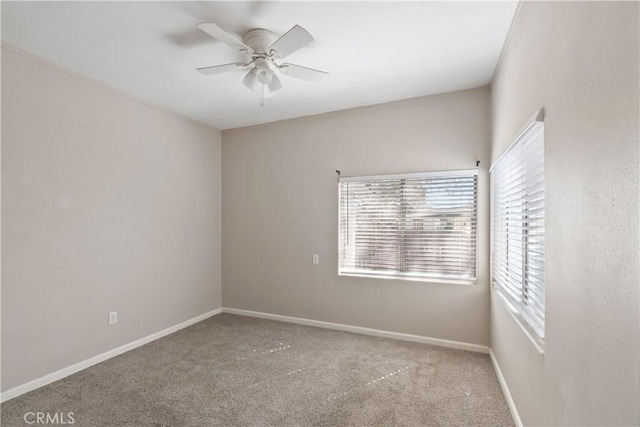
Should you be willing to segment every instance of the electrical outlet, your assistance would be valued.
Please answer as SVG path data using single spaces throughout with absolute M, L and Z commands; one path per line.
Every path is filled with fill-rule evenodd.
M 317 254 L 313 254 L 312 261 L 314 265 L 315 263 L 315 265 L 319 264 L 319 255 Z
M 109 325 L 113 325 L 118 323 L 118 313 L 116 312 L 110 312 L 108 315 Z

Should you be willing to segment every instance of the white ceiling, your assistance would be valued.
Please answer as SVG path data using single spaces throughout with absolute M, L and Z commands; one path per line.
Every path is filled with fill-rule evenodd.
M 120 90 L 134 97 L 221 129 L 226 129 L 427 95 L 483 86 L 490 82 L 517 5 L 516 1 L 494 2 L 275 2 L 268 1 L 237 2 L 10 2 L 2 1 L 2 41 Z M 209 20 L 241 38 L 251 28 L 267 28 L 281 35 L 296 23 L 307 29 L 316 39 L 312 44 L 288 57 L 287 62 L 328 71 L 330 78 L 317 85 L 285 76 L 281 78 L 285 88 L 260 107 L 259 96 L 242 85 L 243 72 L 204 76 L 194 70 L 199 67 L 245 60 L 240 53 L 196 29 L 195 24 Z

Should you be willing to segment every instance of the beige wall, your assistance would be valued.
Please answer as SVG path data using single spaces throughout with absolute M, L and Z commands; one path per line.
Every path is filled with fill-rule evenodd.
M 545 107 L 546 249 L 546 340 L 544 357 L 539 353 L 519 328 L 498 298 L 492 297 L 492 348 L 502 369 L 524 425 L 638 425 L 640 421 L 640 306 L 638 256 L 638 187 L 639 52 L 638 3 L 584 2 L 524 2 L 493 87 L 493 125 L 492 158 L 496 159 L 510 143 L 512 137 L 538 107 Z
M 186 320 L 221 306 L 220 261 L 221 176 L 220 133 L 142 104 L 110 90 L 4 48 L 2 49 L 2 388 L 6 390 Z M 107 313 L 119 311 L 119 324 L 108 327 Z
M 488 175 L 490 124 L 490 94 L 486 88 L 415 99 L 397 103 L 340 112 L 223 132 L 223 298 L 225 307 L 257 311 L 485 345 L 489 344 L 488 235 Z M 482 162 L 479 180 L 479 281 L 475 286 L 337 276 L 338 218 L 337 169 L 345 176 L 473 168 L 477 158 Z M 320 255 L 320 265 L 311 264 L 314 252 Z

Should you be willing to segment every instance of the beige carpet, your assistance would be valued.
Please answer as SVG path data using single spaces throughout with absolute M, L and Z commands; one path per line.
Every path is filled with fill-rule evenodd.
M 2 426 L 26 425 L 23 419 L 26 412 L 74 413 L 75 426 L 244 426 L 261 425 L 284 426 L 370 426 L 473 425 L 490 426 L 513 425 L 497 379 L 487 355 L 355 334 L 225 314 L 221 314 L 154 342 L 2 404 Z

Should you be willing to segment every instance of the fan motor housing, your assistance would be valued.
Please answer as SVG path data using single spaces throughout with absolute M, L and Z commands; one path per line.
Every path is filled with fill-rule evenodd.
M 263 29 L 252 29 L 245 34 L 244 39 L 244 43 L 252 49 L 256 53 L 260 53 L 268 55 L 267 49 L 278 39 L 278 35 L 269 30 Z

